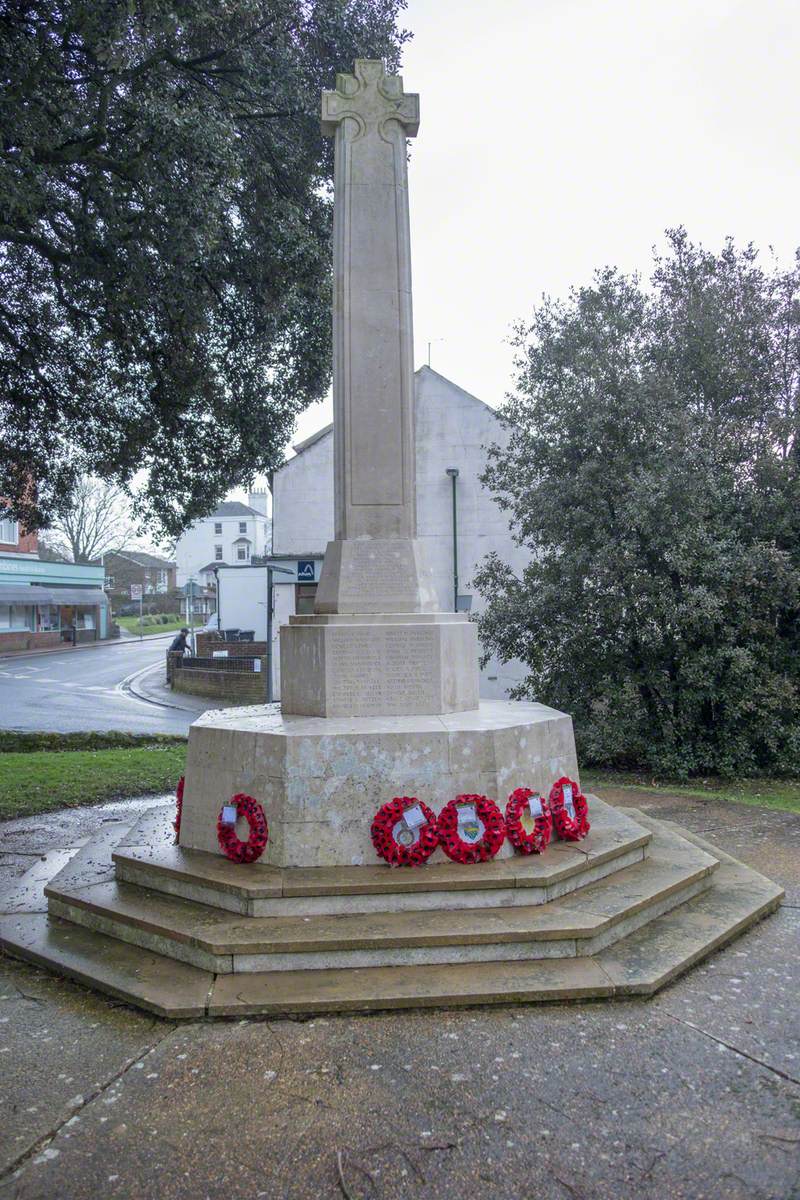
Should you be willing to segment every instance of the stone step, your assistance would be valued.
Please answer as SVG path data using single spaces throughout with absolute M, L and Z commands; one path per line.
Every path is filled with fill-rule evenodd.
M 707 891 L 594 955 L 555 960 L 438 966 L 382 967 L 218 976 L 35 911 L 0 918 L 0 946 L 3 950 L 161 1015 L 174 1017 L 270 1015 L 276 1016 L 418 1007 L 441 1007 L 510 1002 L 542 1002 L 650 994 L 777 908 L 784 891 L 764 877 L 702 842 L 702 847 L 721 860 Z
M 174 1018 L 196 1018 L 206 1016 L 208 999 L 214 979 L 213 974 L 111 937 L 104 936 L 76 924 L 39 913 L 26 912 L 0 918 L 0 947 L 6 953 L 48 969 L 85 986 L 165 1017 Z
M 405 911 L 310 917 L 259 917 L 224 916 L 219 909 L 114 880 L 75 886 L 56 877 L 46 888 L 51 914 L 218 973 L 349 968 L 566 957 L 592 953 L 708 887 L 718 860 L 673 833 L 659 831 L 653 838 L 649 858 L 549 904 L 488 909 L 470 907 L 471 895 L 460 892 L 465 907 L 455 910 Z
M 469 867 L 447 862 L 416 868 L 393 869 L 381 863 L 371 866 L 302 869 L 278 868 L 257 863 L 242 867 L 221 856 L 174 846 L 171 824 L 175 812 L 171 805 L 148 812 L 118 846 L 113 856 L 119 880 L 249 916 L 310 915 L 463 908 L 465 891 L 470 893 L 469 907 L 497 907 L 544 904 L 643 859 L 653 833 L 595 797 L 590 797 L 591 832 L 579 845 L 554 840 L 542 856 L 515 856 Z

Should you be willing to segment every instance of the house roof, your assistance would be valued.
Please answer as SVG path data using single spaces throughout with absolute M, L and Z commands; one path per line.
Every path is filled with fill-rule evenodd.
M 293 445 L 292 447 L 296 454 L 300 454 L 309 448 L 326 435 L 333 429 L 333 423 L 328 424 L 302 441 Z
M 214 561 L 207 564 L 203 567 L 199 569 L 198 574 L 214 570 L 216 568 L 227 567 L 230 565 L 223 561 Z
M 482 400 L 427 365 L 422 365 L 415 373 L 415 379 L 424 378 L 426 374 L 442 380 L 450 388 L 489 411 L 495 413 L 495 409 Z M 297 457 L 331 433 L 333 429 L 333 423 L 329 423 L 302 441 L 291 446 Z M 282 470 L 295 460 L 291 457 L 279 467 L 278 471 Z
M 145 552 L 130 550 L 107 553 L 104 559 L 120 559 L 145 568 L 171 569 L 176 567 L 174 560 L 168 560 Z
M 221 517 L 240 516 L 255 516 L 264 518 L 264 514 L 258 512 L 250 506 L 238 501 L 226 501 L 219 504 L 214 512 L 210 514 L 206 519 L 213 519 Z

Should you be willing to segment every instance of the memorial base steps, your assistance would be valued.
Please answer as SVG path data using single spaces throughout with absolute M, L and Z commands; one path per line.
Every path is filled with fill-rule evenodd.
M 257 863 L 244 867 L 216 854 L 184 849 L 173 844 L 173 805 L 149 811 L 113 851 L 116 879 L 251 917 L 306 916 L 537 905 L 544 904 L 643 860 L 653 835 L 650 829 L 595 797 L 590 797 L 592 830 L 580 844 L 553 840 L 544 855 L 521 856 L 504 847 L 509 856 L 483 864 L 467 865 L 452 863 L 439 850 L 423 868 L 391 868 L 376 859 L 374 865 L 350 867 L 281 868 Z
M 475 909 L 461 889 L 461 909 L 264 918 L 250 917 L 118 880 L 113 857 L 136 833 L 114 824 L 71 855 L 52 855 L 45 897 L 41 882 L 49 863 L 37 863 L 0 904 L 0 945 L 5 951 L 158 1014 L 175 1018 L 259 1014 L 276 1016 L 428 1006 L 449 1006 L 648 995 L 777 907 L 782 889 L 695 835 L 632 810 L 614 810 L 621 818 L 648 834 L 646 857 L 544 904 Z M 422 874 L 387 870 L 388 877 Z

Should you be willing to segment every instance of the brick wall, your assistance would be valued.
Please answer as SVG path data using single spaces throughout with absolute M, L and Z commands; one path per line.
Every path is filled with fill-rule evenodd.
M 264 703 L 266 698 L 266 678 L 263 660 L 261 672 L 233 672 L 220 669 L 179 668 L 173 672 L 172 687 L 177 691 L 213 698 L 239 700 L 243 703 Z
M 20 631 L 0 632 L 0 653 L 7 651 L 25 650 L 60 645 L 62 637 L 58 631 L 51 631 L 35 633 L 22 630 Z
M 207 633 L 200 633 L 196 634 L 197 653 L 198 657 L 213 657 L 214 652 L 227 651 L 229 657 L 264 657 L 266 653 L 266 642 L 233 642 L 214 640 L 214 635 Z

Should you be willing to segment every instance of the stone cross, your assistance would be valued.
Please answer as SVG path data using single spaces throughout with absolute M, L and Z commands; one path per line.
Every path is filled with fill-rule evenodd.
M 418 95 L 402 93 L 402 78 L 386 75 L 382 61 L 356 60 L 353 75 L 337 74 L 336 91 L 322 93 L 322 133 L 335 137 L 334 324 L 335 539 L 414 537 L 416 524 L 414 484 L 412 312 L 406 138 L 417 134 L 419 123 Z

